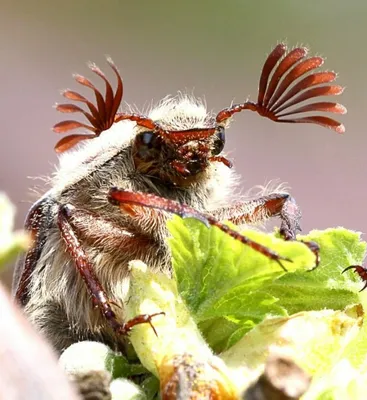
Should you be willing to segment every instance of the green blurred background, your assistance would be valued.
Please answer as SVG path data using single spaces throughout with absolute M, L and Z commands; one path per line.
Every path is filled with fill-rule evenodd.
M 2 0 L 0 17 L 1 79 L 0 112 L 1 118 L 0 189 L 6 191 L 18 209 L 16 225 L 21 227 L 26 211 L 38 195 L 31 192 L 35 187 L 38 194 L 48 189 L 42 180 L 28 179 L 50 175 L 57 160 L 52 148 L 59 138 L 49 128 L 62 118 L 51 106 L 61 100 L 59 89 L 77 87 L 70 74 L 77 72 L 92 77 L 86 67 L 86 61 L 93 60 L 106 71 L 105 54 L 112 57 L 122 73 L 125 85 L 125 100 L 141 108 L 179 90 L 186 90 L 205 98 L 210 109 L 219 110 L 233 102 L 241 102 L 249 96 L 256 98 L 259 72 L 266 56 L 274 45 L 285 39 L 290 46 L 303 44 L 310 47 L 312 54 L 327 56 L 325 67 L 339 72 L 338 83 L 347 88 L 340 100 L 348 107 L 348 114 L 339 118 L 346 124 L 346 135 L 340 135 L 316 126 L 276 124 L 247 112 L 238 115 L 227 134 L 227 150 L 242 178 L 241 186 L 244 190 L 277 178 L 291 186 L 293 194 L 303 209 L 303 230 L 341 226 L 365 232 L 367 228 L 367 189 L 365 184 L 367 142 L 365 133 L 367 96 L 365 75 L 367 57 L 365 52 L 367 4 L 364 0 L 280 1 L 213 0 L 209 1 L 124 1 L 110 0 L 16 1 Z

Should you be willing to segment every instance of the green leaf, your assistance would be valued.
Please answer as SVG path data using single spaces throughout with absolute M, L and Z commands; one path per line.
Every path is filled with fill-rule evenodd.
M 146 396 L 147 400 L 153 400 L 156 396 L 159 390 L 159 380 L 154 376 L 150 376 L 144 380 L 140 385 L 142 389 Z
M 29 240 L 28 235 L 22 232 L 17 232 L 13 233 L 13 228 L 15 212 L 15 208 L 14 207 L 9 200 L 6 195 L 0 192 L 0 268 L 2 267 L 14 259 L 21 251 L 26 250 L 29 244 Z
M 267 293 L 279 299 L 279 303 L 291 314 L 301 311 L 327 309 L 342 310 L 348 305 L 360 302 L 360 294 L 361 282 L 359 277 L 351 271 L 344 274 L 341 272 L 350 265 L 362 263 L 366 249 L 366 243 L 360 241 L 360 234 L 341 228 L 336 228 L 323 231 L 313 231 L 308 235 L 299 238 L 308 241 L 315 241 L 320 247 L 321 262 L 317 268 L 310 272 L 298 271 L 292 274 L 285 274 L 264 287 Z
M 214 227 L 209 229 L 199 222 L 191 219 L 182 220 L 176 216 L 168 225 L 172 237 L 169 241 L 172 253 L 173 265 L 180 293 L 196 316 L 197 320 L 202 320 L 223 315 L 223 309 L 230 309 L 239 316 L 247 314 L 247 305 L 239 299 L 238 295 L 250 296 L 266 282 L 285 274 L 281 267 L 274 261 L 257 252 Z M 276 251 L 284 257 L 292 259 L 293 263 L 283 261 L 284 266 L 291 272 L 300 268 L 307 269 L 314 267 L 315 256 L 303 244 L 295 242 L 288 242 L 260 232 L 249 230 L 243 233 L 253 240 Z M 271 298 L 264 299 L 264 305 L 273 303 Z M 239 304 L 241 309 L 235 311 Z
M 173 266 L 179 292 L 185 301 L 209 343 L 217 351 L 226 349 L 267 316 L 286 316 L 300 311 L 328 309 L 343 310 L 347 305 L 361 302 L 358 291 L 361 286 L 360 279 L 352 271 L 341 275 L 342 270 L 352 264 L 361 264 L 367 245 L 360 241 L 360 234 L 342 228 L 314 231 L 299 240 L 314 241 L 320 245 L 321 264 L 315 269 L 309 272 L 315 265 L 315 256 L 302 242 L 287 242 L 271 234 L 266 234 L 252 230 L 246 230 L 243 234 L 255 241 L 292 260 L 294 262 L 281 261 L 289 272 L 284 272 L 277 263 L 231 237 L 215 227 L 208 228 L 197 220 L 175 217 L 167 223 L 171 236 L 169 243 L 171 249 Z M 219 326 L 222 321 L 226 321 L 223 331 Z
M 314 231 L 298 240 L 315 241 L 320 245 L 321 264 L 314 270 L 315 256 L 303 242 L 285 242 L 274 234 L 266 234 L 251 230 L 243 232 L 247 237 L 289 259 L 294 262 L 283 261 L 287 273 L 274 261 L 257 252 L 214 227 L 209 229 L 198 221 L 175 217 L 168 224 L 171 235 L 170 244 L 175 279 L 170 279 L 162 273 L 155 273 L 140 262 L 130 262 L 131 278 L 129 300 L 126 309 L 126 318 L 131 318 L 139 314 L 153 314 L 164 310 L 165 315 L 155 316 L 153 323 L 158 337 L 148 324 L 137 325 L 131 333 L 130 339 L 143 365 L 162 380 L 171 369 L 176 360 L 188 353 L 197 361 L 209 366 L 215 361 L 224 376 L 239 393 L 254 379 L 263 366 L 269 351 L 277 346 L 314 376 L 313 398 L 334 398 L 338 378 L 332 375 L 333 365 L 347 359 L 353 373 L 357 363 L 361 373 L 367 365 L 365 346 L 362 341 L 367 336 L 361 325 L 367 294 L 359 293 L 361 286 L 360 278 L 352 271 L 340 274 L 349 265 L 362 263 L 367 244 L 360 241 L 360 234 L 342 228 Z M 352 375 L 344 393 L 351 394 L 362 388 L 356 380 L 357 376 Z M 364 349 L 358 357 L 353 356 L 352 342 Z M 332 380 L 323 380 L 325 375 L 330 373 Z M 226 364 L 218 364 L 218 358 Z M 154 396 L 155 388 L 149 396 Z
M 141 364 L 133 364 L 129 363 L 127 359 L 123 355 L 119 353 L 111 352 L 107 354 L 105 361 L 105 366 L 107 370 L 111 373 L 113 379 L 121 377 L 128 377 L 145 374 L 148 372 Z

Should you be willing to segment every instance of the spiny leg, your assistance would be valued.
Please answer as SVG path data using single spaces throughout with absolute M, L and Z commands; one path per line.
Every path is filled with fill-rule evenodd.
M 58 215 L 58 225 L 68 251 L 74 262 L 81 276 L 84 281 L 91 296 L 94 305 L 99 308 L 102 314 L 116 333 L 124 335 L 127 335 L 134 326 L 143 323 L 149 323 L 152 327 L 156 335 L 157 334 L 151 322 L 152 318 L 165 313 L 157 313 L 149 315 L 139 315 L 129 321 L 122 323 L 118 322 L 116 315 L 111 306 L 112 302 L 108 300 L 106 293 L 95 274 L 92 266 L 75 233 L 71 223 L 72 214 L 75 209 L 72 205 L 64 205 L 60 207 Z
M 222 220 L 227 220 L 237 225 L 248 223 L 264 222 L 267 218 L 279 216 L 281 219 L 280 233 L 285 240 L 296 240 L 297 231 L 301 230 L 300 226 L 301 212 L 294 198 L 287 193 L 273 193 L 255 199 L 239 203 L 232 206 L 218 209 L 213 212 L 214 216 Z M 316 255 L 316 266 L 320 263 L 319 251 L 319 247 L 317 243 L 310 241 L 301 241 Z
M 343 273 L 349 270 L 354 269 L 354 272 L 357 273 L 365 284 L 361 290 L 360 291 L 360 292 L 366 289 L 367 287 L 367 268 L 359 265 L 353 265 L 344 269 L 342 272 Z
M 262 222 L 268 218 L 278 216 L 282 219 L 280 231 L 283 237 L 287 240 L 295 239 L 297 231 L 300 230 L 300 226 L 301 212 L 294 199 L 288 193 L 273 193 L 251 200 L 242 202 L 228 207 L 225 207 L 212 211 L 213 216 L 221 220 L 227 220 L 237 225 L 244 224 L 253 224 L 258 222 Z
M 108 198 L 111 204 L 118 206 L 124 210 L 126 210 L 126 205 L 131 205 L 141 207 L 145 207 L 157 209 L 176 214 L 184 218 L 192 217 L 199 220 L 207 226 L 215 226 L 224 232 L 267 257 L 277 262 L 285 272 L 286 270 L 281 261 L 292 261 L 289 259 L 281 256 L 272 250 L 258 243 L 230 228 L 213 217 L 202 213 L 188 206 L 169 199 L 163 198 L 152 194 L 127 191 L 116 188 L 111 188 L 109 192 L 109 196 Z

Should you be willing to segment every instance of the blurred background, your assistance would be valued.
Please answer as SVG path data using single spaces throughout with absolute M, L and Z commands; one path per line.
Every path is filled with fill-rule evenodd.
M 347 88 L 339 100 L 348 107 L 348 114 L 340 117 L 348 129 L 343 136 L 317 126 L 275 124 L 252 113 L 245 112 L 238 115 L 227 134 L 226 148 L 242 178 L 240 186 L 244 189 L 276 179 L 288 183 L 303 212 L 303 231 L 339 226 L 367 232 L 367 188 L 365 184 L 367 141 L 365 132 L 367 95 L 365 74 L 367 57 L 365 53 L 367 1 L 324 0 L 320 1 L 269 0 L 260 2 L 245 0 L 128 1 L 64 0 L 59 2 L 46 0 L 1 0 L 0 33 L 1 62 L 0 67 L 1 84 L 0 107 L 1 112 L 0 189 L 6 192 L 17 208 L 16 228 L 21 228 L 27 210 L 38 196 L 31 191 L 36 187 L 38 193 L 48 190 L 43 181 L 33 179 L 50 175 L 57 161 L 53 148 L 59 137 L 49 129 L 62 118 L 52 107 L 55 102 L 62 102 L 59 90 L 66 88 L 79 89 L 70 74 L 77 72 L 92 78 L 86 66 L 86 61 L 93 60 L 112 77 L 105 64 L 105 54 L 110 55 L 121 71 L 125 86 L 125 101 L 143 108 L 169 94 L 176 94 L 178 90 L 187 90 L 199 97 L 205 97 L 209 109 L 219 110 L 235 102 L 256 98 L 259 74 L 266 56 L 274 45 L 285 39 L 290 46 L 309 45 L 312 54 L 327 56 L 325 68 L 339 71 L 338 83 Z M 4 279 L 9 279 L 10 270 Z

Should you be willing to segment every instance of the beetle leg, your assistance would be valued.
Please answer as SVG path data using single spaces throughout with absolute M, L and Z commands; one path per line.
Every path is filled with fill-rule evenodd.
M 287 193 L 274 193 L 251 200 L 242 202 L 229 207 L 220 208 L 212 212 L 214 216 L 221 220 L 228 220 L 236 225 L 247 224 L 251 224 L 264 221 L 269 218 L 279 216 L 281 219 L 280 233 L 285 240 L 296 240 L 297 231 L 301 230 L 300 226 L 301 212 L 294 198 Z M 316 266 L 320 263 L 319 251 L 319 246 L 314 242 L 301 241 L 316 255 Z
M 111 204 L 118 206 L 124 210 L 126 209 L 126 205 L 151 208 L 161 210 L 178 215 L 184 218 L 190 217 L 198 219 L 207 226 L 215 226 L 232 237 L 278 263 L 282 269 L 286 271 L 286 269 L 282 263 L 282 261 L 292 261 L 287 258 L 281 256 L 272 250 L 256 242 L 234 230 L 211 216 L 200 212 L 188 206 L 175 201 L 147 193 L 133 192 L 115 188 L 111 188 L 109 192 L 108 199 Z
M 93 269 L 93 265 L 89 262 L 88 258 L 70 222 L 74 208 L 69 205 L 64 205 L 60 207 L 58 215 L 58 225 L 63 239 L 66 245 L 66 249 L 74 261 L 79 272 L 86 285 L 95 306 L 99 308 L 101 313 L 106 319 L 115 332 L 126 336 L 134 326 L 143 323 L 149 323 L 152 327 L 151 319 L 156 316 L 163 313 L 158 313 L 150 315 L 140 315 L 129 321 L 121 323 L 117 319 L 116 315 L 111 306 L 112 302 L 108 298 L 101 284 L 95 274 Z M 154 332 L 156 333 L 155 329 L 153 328 Z
M 342 272 L 343 273 L 349 270 L 353 269 L 355 273 L 357 273 L 365 284 L 361 290 L 359 291 L 361 292 L 367 288 L 367 268 L 359 265 L 353 265 L 344 269 Z

